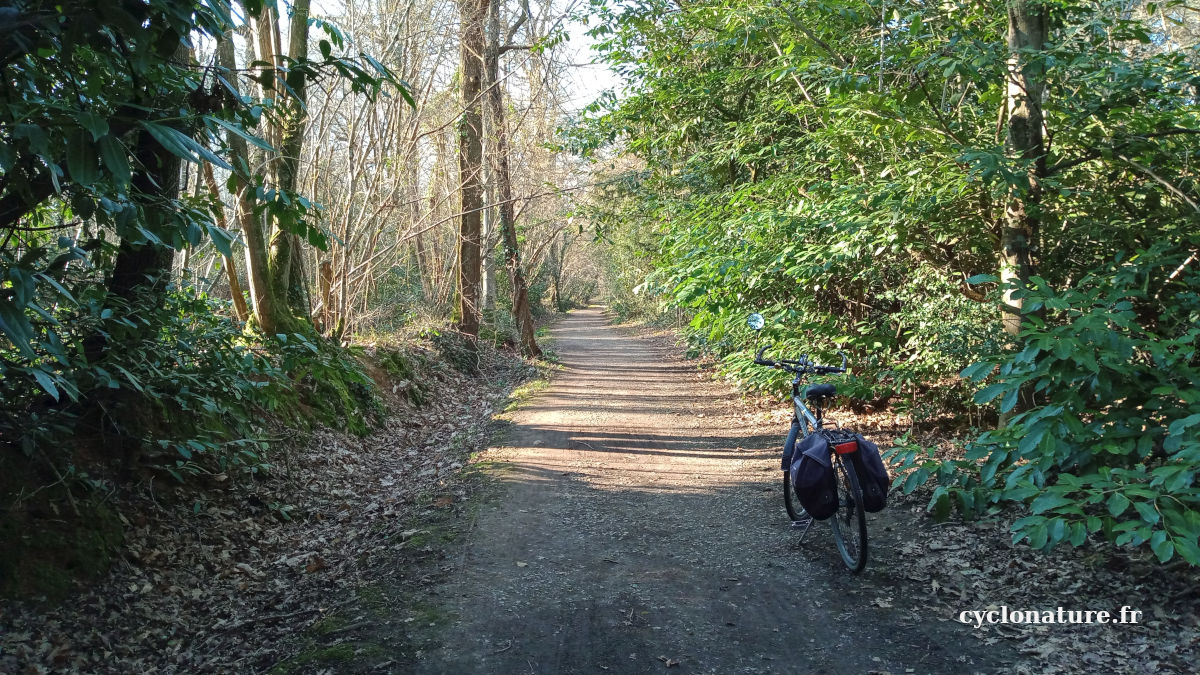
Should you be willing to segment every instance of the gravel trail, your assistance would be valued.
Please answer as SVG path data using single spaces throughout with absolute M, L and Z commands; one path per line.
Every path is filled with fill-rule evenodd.
M 899 519 L 886 513 L 870 516 L 872 559 L 862 576 L 850 576 L 837 557 L 827 523 L 817 523 L 802 546 L 788 525 L 780 494 L 777 446 L 787 429 L 768 427 L 723 384 L 704 378 L 662 346 L 609 325 L 600 307 L 573 312 L 556 326 L 552 336 L 564 367 L 549 387 L 512 414 L 501 446 L 490 449 L 483 458 L 501 463 L 501 496 L 481 509 L 468 537 L 449 552 L 454 571 L 434 593 L 449 619 L 438 630 L 437 647 L 418 655 L 416 673 L 989 673 L 1010 660 L 981 651 L 967 629 L 943 612 L 933 615 L 919 607 L 922 589 L 907 587 L 895 570 L 905 562 L 899 551 Z

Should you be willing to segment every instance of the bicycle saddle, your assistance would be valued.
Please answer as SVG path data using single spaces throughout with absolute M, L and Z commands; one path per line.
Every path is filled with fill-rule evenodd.
M 812 400 L 836 396 L 836 389 L 835 384 L 827 383 L 825 384 L 813 385 L 808 387 L 805 395 L 807 399 Z

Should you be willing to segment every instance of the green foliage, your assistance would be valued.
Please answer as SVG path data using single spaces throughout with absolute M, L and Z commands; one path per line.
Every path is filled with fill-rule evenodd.
M 632 176 L 623 176 L 607 185 L 600 185 L 590 206 L 582 207 L 596 229 L 604 245 L 595 249 L 602 258 L 603 284 L 599 290 L 606 305 L 621 320 L 653 317 L 659 313 L 661 303 L 656 299 L 662 289 L 648 286 L 647 276 L 653 271 L 652 257 L 656 251 L 653 225 L 638 217 L 630 217 L 640 207 L 639 200 L 651 196 L 640 192 L 640 183 Z
M 128 464 L 136 459 L 161 468 L 179 479 L 201 473 L 254 474 L 270 468 L 266 455 L 270 419 L 305 425 L 315 421 L 363 434 L 383 410 L 373 384 L 355 357 L 332 344 L 301 334 L 273 336 L 260 342 L 245 336 L 240 325 L 229 318 L 229 304 L 184 289 L 169 291 L 164 305 L 149 297 L 128 306 L 114 306 L 110 297 L 101 305 L 99 293 L 81 310 L 57 315 L 67 360 L 40 356 L 33 367 L 0 367 L 0 394 L 7 403 L 0 415 L 0 442 L 56 466 L 67 466 L 89 438 L 106 437 L 103 453 L 112 460 Z M 89 337 L 97 334 L 122 348 L 111 350 L 99 362 L 90 362 L 82 355 Z M 62 393 L 59 401 L 46 394 L 47 389 Z M 15 348 L 1 354 L 15 356 Z
M 535 318 L 547 316 L 557 308 L 550 307 L 549 297 L 550 279 L 549 274 L 544 268 L 540 268 L 528 281 L 527 291 L 530 305 L 531 313 Z
M 138 321 L 114 320 L 100 326 L 111 342 L 123 345 L 97 364 L 79 363 L 71 373 L 83 380 L 81 390 L 88 393 L 83 410 L 97 401 L 104 411 L 100 424 L 119 435 L 131 455 L 149 451 L 149 459 L 182 480 L 184 475 L 209 472 L 254 473 L 266 468 L 264 412 L 283 410 L 292 395 L 277 364 L 264 350 L 242 339 L 239 325 L 229 319 L 228 304 L 183 290 L 172 291 L 163 307 L 148 299 L 118 316 L 136 315 Z M 141 331 L 142 326 L 156 326 L 154 332 Z
M 551 281 L 549 273 L 545 265 L 541 265 L 526 278 L 526 287 L 531 313 L 534 317 L 545 317 L 553 308 L 549 307 L 548 292 Z M 513 297 L 511 280 L 507 272 L 498 264 L 495 277 L 496 282 L 495 307 L 496 313 L 506 316 L 497 320 L 497 324 L 507 324 L 513 327 L 513 335 L 516 335 L 515 320 L 513 316 Z
M 479 367 L 479 359 L 477 351 L 470 344 L 469 337 L 457 331 L 448 329 L 444 330 L 429 329 L 422 332 L 422 337 L 428 339 L 440 353 L 443 360 L 461 372 L 469 374 L 477 374 Z
M 743 345 L 740 327 L 747 311 L 759 311 L 779 322 L 772 339 L 797 352 L 846 349 L 875 398 L 915 392 L 915 384 L 947 379 L 972 360 L 973 349 L 992 340 L 992 308 L 974 305 L 958 291 L 955 271 L 990 266 L 988 233 L 979 227 L 975 206 L 993 195 L 959 162 L 956 134 L 940 128 L 924 100 L 912 100 L 900 120 L 892 98 L 913 85 L 889 76 L 880 93 L 875 82 L 848 79 L 838 64 L 860 53 L 868 64 L 876 61 L 878 45 L 862 45 L 851 38 L 872 26 L 877 12 L 834 12 L 832 6 L 805 6 L 812 17 L 798 20 L 783 10 L 709 3 L 690 11 L 647 22 L 652 9 L 622 13 L 608 45 L 612 59 L 643 85 L 616 109 L 598 110 L 586 141 L 604 134 L 625 134 L 650 171 L 630 174 L 615 187 L 626 196 L 620 212 L 602 220 L 639 239 L 654 268 L 648 278 L 624 281 L 639 271 L 620 260 L 607 281 L 619 307 L 636 299 L 627 288 L 690 310 L 695 344 L 723 356 Z M 895 45 L 921 77 L 930 76 L 909 45 Z M 821 47 L 795 25 L 819 26 Z M 937 40 L 898 33 L 907 43 Z M 932 238 L 927 223 L 939 224 Z M 943 25 L 942 40 L 954 28 Z
M 415 364 L 419 357 L 398 350 L 382 349 L 378 352 L 378 360 L 385 370 L 396 381 L 395 386 L 402 385 L 406 398 L 414 405 L 420 407 L 428 401 L 429 395 L 427 387 L 420 381 Z
M 596 297 L 599 290 L 599 280 L 592 278 L 571 276 L 563 279 L 558 305 L 555 309 L 560 312 L 565 312 L 575 308 L 586 307 L 592 299 Z
M 1200 564 L 1200 486 L 1194 485 L 1200 457 L 1200 273 L 1186 261 L 1190 252 L 1174 252 L 1160 246 L 1144 251 L 1085 277 L 1073 288 L 1055 291 L 1042 278 L 1022 294 L 1045 314 L 1024 332 L 1024 349 L 967 367 L 963 377 L 989 382 L 975 396 L 980 403 L 996 402 L 1003 413 L 1015 410 L 1026 398 L 1026 405 L 1001 429 L 985 432 L 969 445 L 964 462 L 937 467 L 943 484 L 935 491 L 933 507 L 942 499 L 963 500 L 964 492 L 991 503 L 1014 502 L 1029 506 L 1030 513 L 1013 524 L 1014 541 L 1026 540 L 1036 548 L 1049 548 L 1065 542 L 1078 546 L 1095 534 L 1122 546 L 1148 546 L 1163 563 L 1177 555 L 1192 564 Z M 923 475 L 910 478 L 915 484 L 923 482 Z
M 1198 202 L 1194 160 L 1200 147 L 1199 49 L 1192 36 L 1196 18 L 1181 3 L 1057 2 L 1047 5 L 1052 33 L 1046 51 L 1022 55 L 1044 78 L 1043 112 L 1049 140 L 1038 190 L 1030 183 L 1029 161 L 1005 150 L 1007 16 L 994 2 L 881 3 L 876 0 L 756 4 L 707 0 L 682 6 L 662 0 L 629 3 L 592 0 L 596 36 L 609 62 L 628 83 L 626 96 L 600 98 L 574 130 L 573 146 L 583 155 L 607 156 L 607 146 L 620 141 L 627 156 L 589 213 L 610 246 L 606 289 L 615 308 L 681 308 L 689 315 L 693 349 L 720 355 L 729 376 L 758 389 L 782 392 L 787 385 L 778 374 L 750 366 L 745 316 L 757 310 L 769 320 L 763 335 L 781 354 L 829 359 L 838 348 L 849 354 L 854 376 L 838 382 L 842 392 L 887 401 L 921 420 L 946 412 L 989 421 L 996 412 L 1016 412 L 1006 427 L 972 440 L 968 458 L 946 463 L 915 447 L 900 449 L 909 491 L 936 475 L 935 512 L 978 514 L 1016 500 L 1034 511 L 1016 525 L 1015 536 L 1042 547 L 1103 532 L 1122 545 L 1147 545 L 1163 560 L 1177 554 L 1194 563 L 1197 508 L 1191 481 L 1199 462 L 1192 449 L 1195 381 L 1194 235 Z M 1039 276 L 1034 287 L 1016 290 L 1041 312 L 1018 340 L 1000 332 L 999 243 L 1012 197 L 1037 194 L 1030 205 L 1041 226 L 1033 244 Z M 1112 254 L 1140 251 L 1113 267 Z M 997 372 L 975 396 L 989 365 Z
M 300 334 L 276 335 L 278 353 L 282 356 L 281 369 L 294 386 L 301 402 L 312 407 L 316 413 L 315 420 L 333 427 L 346 429 L 360 436 L 367 434 L 384 413 L 383 405 L 376 391 L 376 385 L 365 372 L 356 355 L 332 343 Z
M 219 251 L 230 256 L 234 235 L 217 228 L 209 202 L 171 195 L 160 187 L 160 149 L 193 164 L 208 162 L 236 173 L 253 186 L 257 213 L 270 213 L 282 227 L 323 248 L 327 237 L 313 219 L 319 208 L 302 195 L 282 191 L 248 167 L 231 165 L 227 131 L 263 149 L 271 147 L 253 133 L 262 118 L 288 114 L 271 100 L 257 102 L 238 94 L 231 84 L 239 74 L 189 63 L 187 50 L 195 36 L 213 39 L 234 28 L 233 5 L 228 1 L 158 0 L 132 4 L 75 0 L 54 3 L 35 0 L 14 5 L 4 21 L 14 27 L 0 51 L 0 70 L 7 86 L 0 88 L 0 340 L 13 343 L 20 355 L 12 364 L 36 378 L 56 400 L 61 393 L 50 375 L 35 362 L 39 353 L 61 362 L 69 359 L 54 313 L 61 304 L 75 304 L 77 291 L 67 291 L 87 273 L 95 286 L 111 268 L 119 241 L 134 248 L 152 246 L 178 250 L 210 237 Z M 286 69 L 262 71 L 257 77 L 272 88 L 287 88 L 334 73 L 350 80 L 352 88 L 375 96 L 386 82 L 408 95 L 388 71 L 370 57 L 339 54 L 346 45 L 335 27 L 318 21 L 329 37 L 321 42 L 322 59 L 288 61 Z M 263 2 L 247 4 L 251 17 L 261 12 Z M 40 352 L 30 345 L 39 340 Z
M 226 305 L 190 289 L 168 289 L 167 279 L 137 279 L 117 291 L 116 260 L 165 251 L 160 268 L 169 268 L 171 252 L 211 239 L 218 252 L 231 256 L 235 236 L 216 227 L 214 211 L 224 206 L 169 190 L 175 168 L 168 155 L 194 165 L 209 163 L 248 183 L 255 212 L 321 248 L 327 238 L 314 219 L 320 208 L 302 195 L 278 189 L 258 168 L 233 164 L 229 136 L 270 152 L 274 149 L 255 134 L 262 121 L 295 115 L 282 96 L 259 101 L 239 94 L 234 82 L 250 75 L 192 62 L 193 39 L 215 40 L 276 3 L 251 2 L 237 9 L 227 0 L 150 0 L 138 3 L 28 0 L 7 8 L 0 67 L 6 87 L 0 88 L 0 397 L 0 445 L 19 451 L 4 458 L 36 458 L 56 474 L 95 439 L 102 439 L 102 463 L 132 465 L 149 462 L 181 478 L 203 472 L 255 473 L 266 468 L 266 422 L 274 416 L 319 421 L 364 433 L 381 408 L 372 384 L 353 357 L 306 334 L 246 338 Z M 334 25 L 317 20 L 312 23 L 324 33 L 317 58 L 286 59 L 280 68 L 255 68 L 252 77 L 269 90 L 286 91 L 331 75 L 349 80 L 351 90 L 377 97 L 386 83 L 409 96 L 386 68 L 365 54 L 349 54 L 344 36 Z M 306 405 L 316 414 L 300 415 Z

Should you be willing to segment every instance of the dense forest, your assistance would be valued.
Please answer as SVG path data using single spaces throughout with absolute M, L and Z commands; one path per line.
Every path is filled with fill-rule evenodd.
M 781 373 L 754 367 L 746 315 L 761 311 L 773 350 L 831 360 L 844 351 L 853 367 L 838 383 L 844 404 L 905 419 L 909 430 L 887 452 L 898 493 L 915 494 L 936 519 L 1001 519 L 1013 542 L 1042 551 L 1105 542 L 1107 551 L 1183 570 L 1200 564 L 1200 9 L 1193 0 L 943 0 L 829 0 L 825 2 L 461 0 L 3 0 L 0 16 L 0 596 L 61 593 L 64 585 L 37 572 L 53 558 L 39 532 L 96 531 L 98 577 L 131 527 L 119 504 L 169 482 L 200 515 L 207 494 L 293 475 L 291 447 L 329 428 L 364 438 L 448 389 L 490 386 L 487 363 L 547 364 L 539 328 L 560 313 L 601 300 L 615 318 L 678 326 L 692 356 L 706 357 L 747 396 L 781 397 L 788 389 Z M 617 84 L 596 94 L 574 71 L 593 57 L 613 71 Z M 271 502 L 263 512 L 285 524 L 302 505 Z

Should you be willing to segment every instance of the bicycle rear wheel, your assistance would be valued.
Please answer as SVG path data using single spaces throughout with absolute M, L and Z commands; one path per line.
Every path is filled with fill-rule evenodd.
M 838 510 L 831 522 L 836 546 L 846 566 L 854 573 L 859 573 L 865 568 L 868 553 L 866 521 L 860 483 L 854 468 L 853 462 L 845 459 L 843 455 L 834 455 L 834 461 L 839 503 Z

